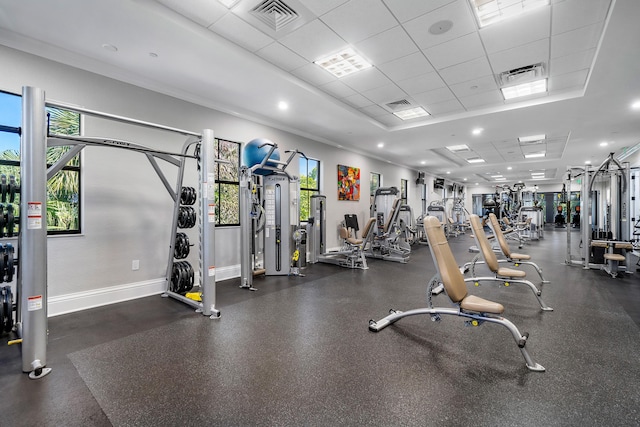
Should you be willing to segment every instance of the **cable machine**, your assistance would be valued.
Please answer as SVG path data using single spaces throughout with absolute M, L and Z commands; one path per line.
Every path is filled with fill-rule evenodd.
M 619 163 L 611 152 L 607 159 L 595 170 L 589 165 L 568 168 L 565 184 L 567 189 L 580 185 L 581 190 L 580 209 L 580 231 L 581 239 L 578 246 L 573 242 L 571 228 L 567 226 L 567 250 L 565 264 L 570 265 L 579 265 L 586 269 L 592 268 L 605 270 L 614 277 L 621 271 L 625 270 L 632 247 L 630 241 L 632 225 L 630 219 L 630 169 L 628 163 Z M 624 261 L 624 265 L 618 264 Z
M 285 151 L 290 156 L 284 161 L 280 160 L 277 144 L 265 139 L 255 139 L 246 144 L 243 151 L 243 165 L 240 170 L 241 274 L 240 288 L 256 291 L 253 285 L 253 277 L 258 274 L 273 275 L 300 275 L 299 271 L 300 243 L 302 239 L 299 223 L 299 179 L 289 174 L 286 169 L 297 154 L 305 155 L 297 150 Z
M 21 138 L 21 212 L 26 213 L 20 224 L 17 288 L 18 299 L 16 319 L 16 331 L 22 346 L 22 369 L 33 379 L 41 378 L 50 372 L 46 359 L 47 331 L 47 242 L 46 205 L 46 182 L 87 146 L 111 147 L 139 152 L 146 156 L 174 202 L 173 229 L 177 227 L 181 207 L 180 202 L 183 194 L 182 181 L 186 159 L 197 159 L 199 166 L 199 179 L 200 213 L 198 222 L 199 230 L 199 283 L 202 296 L 200 302 L 189 299 L 176 291 L 173 277 L 176 240 L 171 240 L 166 280 L 166 292 L 162 295 L 172 297 L 196 308 L 200 313 L 217 319 L 221 314 L 215 307 L 215 259 L 214 254 L 215 210 L 214 139 L 212 130 L 206 128 L 201 134 L 156 124 L 58 103 L 46 103 L 43 89 L 24 86 L 22 93 L 23 100 Z M 62 108 L 80 113 L 118 122 L 177 133 L 188 136 L 181 153 L 164 152 L 126 141 L 93 137 L 53 135 L 46 135 L 46 106 Z M 69 150 L 54 164 L 46 168 L 46 148 L 56 146 L 70 146 Z M 172 187 L 158 164 L 159 159 L 178 168 L 176 186 Z M 194 154 L 188 154 L 189 149 L 195 149 Z M 191 275 L 187 281 L 195 282 Z M 194 193 L 190 198 L 195 204 Z

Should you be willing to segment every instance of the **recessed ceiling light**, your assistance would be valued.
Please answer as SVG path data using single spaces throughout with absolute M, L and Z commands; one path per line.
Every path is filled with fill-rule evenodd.
M 483 132 L 483 128 L 476 128 L 472 130 L 472 134 L 475 135 L 479 135 Z
M 497 182 L 501 182 L 506 181 L 506 178 L 498 178 L 494 180 Z
M 506 168 L 508 169 L 506 170 L 510 170 L 514 169 L 510 166 Z
M 461 144 L 459 145 L 447 146 L 446 148 L 450 151 L 455 153 L 458 152 L 465 152 L 470 151 L 470 148 L 465 144 Z
M 593 163 L 589 160 L 587 160 L 586 159 L 585 164 L 588 164 L 586 165 Z
M 313 62 L 320 66 L 338 78 L 372 67 L 372 65 L 359 55 L 351 48 L 348 48 L 338 53 L 331 55 Z
M 446 174 L 450 174 L 451 172 L 450 171 L 446 171 Z
M 529 158 L 536 158 L 545 157 L 545 152 L 539 152 L 537 153 L 533 153 L 525 154 L 524 157 L 528 159 Z
M 601 147 L 605 147 L 608 146 L 608 142 L 604 141 L 599 144 Z
M 479 185 L 480 184 L 476 182 L 475 185 Z
M 501 88 L 502 93 L 505 100 L 513 99 L 514 98 L 527 96 L 539 93 L 547 92 L 547 78 L 531 82 L 508 87 Z
M 423 165 L 427 164 L 426 163 L 426 161 L 421 161 L 420 163 Z
M 102 44 L 102 48 L 111 52 L 117 52 L 118 50 L 119 49 L 115 46 L 110 44 L 104 43 L 106 44 Z
M 491 175 L 491 178 L 501 178 L 504 176 L 502 175 Z
M 631 108 L 636 110 L 640 110 L 640 100 L 638 101 L 636 101 L 631 104 Z
M 485 162 L 485 160 L 481 158 L 477 157 L 476 158 L 472 158 L 465 160 L 469 163 L 481 163 Z
M 540 134 L 538 135 L 532 135 L 518 138 L 519 142 L 523 143 L 541 141 L 546 139 L 546 135 L 544 134 Z
M 467 178 L 463 178 L 464 181 L 467 181 Z
M 284 101 L 280 101 L 278 104 L 278 108 L 281 110 L 287 110 L 289 108 L 288 103 Z
M 471 4 L 481 28 L 508 18 L 511 18 L 529 11 L 538 7 L 544 6 L 549 4 L 549 0 L 512 0 L 508 1 L 492 0 L 471 0 Z
M 533 177 L 545 176 L 545 173 L 543 172 L 532 172 L 531 175 Z
M 384 143 L 380 142 L 382 143 L 378 143 L 377 146 L 378 148 L 382 148 L 384 147 Z
M 417 107 L 392 113 L 403 120 L 407 120 L 420 117 L 429 116 L 429 113 L 421 107 Z

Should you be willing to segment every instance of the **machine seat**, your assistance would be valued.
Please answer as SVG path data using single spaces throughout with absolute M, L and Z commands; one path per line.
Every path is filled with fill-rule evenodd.
M 627 259 L 622 255 L 613 253 L 606 253 L 603 255 L 604 259 L 614 261 L 623 262 Z
M 516 261 L 526 260 L 530 260 L 531 258 L 531 256 L 527 254 L 511 253 L 510 252 L 509 257 L 512 259 Z
M 508 268 L 500 268 L 495 272 L 498 276 L 514 278 L 521 278 L 526 276 L 526 272 L 521 270 L 517 270 Z
M 460 308 L 464 310 L 482 313 L 501 314 L 504 312 L 504 308 L 501 304 L 478 297 L 474 295 L 467 295 L 460 303 Z

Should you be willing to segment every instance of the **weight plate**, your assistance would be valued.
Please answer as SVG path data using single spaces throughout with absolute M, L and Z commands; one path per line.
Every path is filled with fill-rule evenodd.
M 12 311 L 13 301 L 11 287 L 9 286 L 4 287 L 6 291 L 4 294 L 3 304 L 5 320 L 4 327 L 4 332 L 10 332 L 13 327 L 13 309 Z

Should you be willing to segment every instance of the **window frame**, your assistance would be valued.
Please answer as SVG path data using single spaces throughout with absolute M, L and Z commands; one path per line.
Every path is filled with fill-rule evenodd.
M 308 185 L 309 171 L 317 167 L 317 175 L 315 180 L 316 184 L 315 188 L 303 186 L 302 181 L 302 170 L 299 171 L 300 179 L 300 186 L 299 190 L 300 194 L 299 206 L 301 207 L 303 204 L 304 194 L 306 194 L 308 200 L 306 205 L 310 207 L 310 199 L 312 195 L 316 194 L 320 194 L 321 172 L 321 161 L 317 159 L 305 157 L 300 156 L 299 161 L 300 166 L 304 161 L 307 180 L 306 181 Z M 307 223 L 309 218 L 302 218 L 302 209 L 299 209 L 299 223 Z M 309 168 L 309 162 L 315 162 L 315 167 Z
M 242 145 L 241 143 L 223 138 L 215 138 L 215 147 L 216 157 L 225 160 L 230 160 L 220 156 L 220 143 L 222 142 L 236 145 L 237 161 L 235 165 L 237 180 L 221 179 L 221 163 L 216 163 L 216 170 L 215 174 L 216 186 L 216 227 L 232 227 L 240 225 L 240 210 L 239 206 L 240 202 L 239 196 L 240 182 L 239 176 L 241 151 Z M 222 216 L 220 213 L 221 202 L 220 198 L 223 193 L 222 188 L 225 186 L 234 186 L 238 188 L 236 192 L 237 196 L 235 202 L 237 210 L 236 209 L 237 222 L 231 223 L 221 223 Z
M 83 209 L 82 202 L 82 158 L 79 153 L 74 159 L 77 158 L 77 165 L 66 164 L 58 173 L 68 172 L 72 172 L 77 175 L 77 203 L 77 228 L 58 230 L 51 229 L 49 223 L 47 223 L 47 235 L 78 235 L 82 234 L 82 213 Z M 21 136 L 22 114 L 22 108 L 18 115 L 20 118 L 20 123 L 17 127 L 6 125 L 0 122 L 0 132 L 10 133 L 14 133 Z M 20 160 L 13 160 L 0 159 L 0 165 L 9 167 L 20 168 Z M 73 135 L 82 135 L 83 120 L 81 114 L 77 113 L 77 134 Z M 0 90 L 0 97 L 5 95 L 14 96 L 22 101 L 22 96 L 16 93 Z M 47 107 L 47 129 L 49 129 L 51 107 Z M 47 202 L 50 201 L 49 196 L 52 192 L 50 189 L 50 179 L 47 182 Z M 16 150 L 8 149 L 18 153 L 20 159 L 20 141 Z M 20 176 L 19 183 L 22 183 L 22 177 L 16 172 L 15 177 Z M 61 107 L 56 110 L 67 111 Z M 47 161 L 47 167 L 52 165 Z

